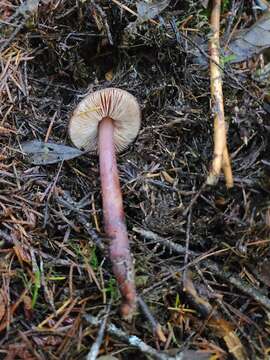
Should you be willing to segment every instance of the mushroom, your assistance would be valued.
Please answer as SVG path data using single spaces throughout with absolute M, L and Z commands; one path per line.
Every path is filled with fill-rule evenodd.
M 85 97 L 78 105 L 74 111 L 69 124 L 69 135 L 72 142 L 75 146 L 86 151 L 92 152 L 98 150 L 99 156 L 99 161 L 105 231 L 110 241 L 109 253 L 113 271 L 117 281 L 122 297 L 121 314 L 126 319 L 130 319 L 136 309 L 137 298 L 134 277 L 134 270 L 124 212 L 122 196 L 116 160 L 116 153 L 124 150 L 136 137 L 140 128 L 141 118 L 141 113 L 139 105 L 135 97 L 126 91 L 118 88 L 107 88 L 107 89 L 96 91 Z

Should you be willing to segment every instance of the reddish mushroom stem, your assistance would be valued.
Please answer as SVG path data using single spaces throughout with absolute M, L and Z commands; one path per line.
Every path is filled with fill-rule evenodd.
M 128 235 L 126 225 L 121 191 L 116 159 L 115 149 L 113 137 L 114 131 L 114 124 L 112 118 L 106 117 L 100 122 L 98 139 L 101 183 L 102 191 L 103 209 L 105 230 L 110 240 L 110 257 L 114 274 L 118 283 L 123 299 L 121 311 L 124 318 L 131 318 L 136 308 L 136 291 L 135 287 L 133 263 L 130 251 Z

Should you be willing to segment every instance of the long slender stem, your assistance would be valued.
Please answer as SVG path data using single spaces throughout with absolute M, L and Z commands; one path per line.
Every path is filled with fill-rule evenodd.
M 219 42 L 220 20 L 220 14 L 221 0 L 213 0 L 213 7 L 211 15 L 211 25 L 213 33 L 209 43 L 209 49 L 211 57 L 214 61 L 210 61 L 211 86 L 212 106 L 212 110 L 214 117 L 214 150 L 213 167 L 212 171 L 215 176 L 219 176 L 222 167 L 222 163 L 223 151 L 226 144 L 226 127 L 224 119 L 224 107 L 223 103 L 222 82 L 222 75 L 218 66 L 220 61 L 219 56 Z
M 106 233 L 110 240 L 110 258 L 112 263 L 113 271 L 115 275 L 123 298 L 122 309 L 122 314 L 124 318 L 131 318 L 136 308 L 136 295 L 133 264 L 132 257 L 130 251 L 129 242 L 124 213 L 122 197 L 116 159 L 113 137 L 114 129 L 113 119 L 106 117 L 101 122 L 99 126 L 99 151 L 100 171 L 103 205 L 104 223 Z
M 212 168 L 206 182 L 210 185 L 212 185 L 216 183 L 220 174 L 222 167 L 224 172 L 227 187 L 229 188 L 233 186 L 233 178 L 227 145 L 226 126 L 224 112 L 224 106 L 222 84 L 222 73 L 219 66 L 220 62 L 220 57 L 219 53 L 220 43 L 219 35 L 220 29 L 220 22 L 221 0 L 213 0 L 212 2 L 213 6 L 211 16 L 211 28 L 213 33 L 209 42 L 209 50 L 211 58 L 210 63 L 210 81 L 212 104 L 212 111 L 214 119 L 214 151 L 212 163 Z

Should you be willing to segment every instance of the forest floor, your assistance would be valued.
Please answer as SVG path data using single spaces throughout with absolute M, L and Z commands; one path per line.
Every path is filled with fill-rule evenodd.
M 0 295 L 0 359 L 85 359 L 97 337 L 99 326 L 89 323 L 85 315 L 102 316 L 111 302 L 108 321 L 124 331 L 127 336 L 135 335 L 164 356 L 186 351 L 184 359 L 201 359 L 206 352 L 214 359 L 266 359 L 270 351 L 270 279 L 269 272 L 270 186 L 269 137 L 270 125 L 267 86 L 260 86 L 251 79 L 248 63 L 229 66 L 223 77 L 225 114 L 228 125 L 228 146 L 232 160 L 235 187 L 227 191 L 223 175 L 215 186 L 206 186 L 205 182 L 211 164 L 213 148 L 213 121 L 210 108 L 210 88 L 207 49 L 210 10 L 203 6 L 203 1 L 170 1 L 154 19 L 137 17 L 138 5 L 133 0 L 105 1 L 28 1 L 28 8 L 17 1 L 0 1 L 1 103 L 0 146 L 0 257 L 1 280 Z M 119 314 L 120 297 L 111 268 L 103 225 L 98 160 L 96 155 L 84 155 L 75 159 L 45 166 L 32 165 L 21 151 L 21 143 L 35 139 L 46 140 L 72 146 L 67 132 L 69 119 L 75 107 L 85 94 L 105 87 L 117 87 L 127 90 L 137 98 L 142 110 L 142 125 L 136 140 L 118 159 L 127 223 L 135 266 L 138 293 L 162 328 L 166 341 L 161 341 L 153 332 L 152 325 L 140 306 L 131 323 L 122 320 Z M 221 31 L 228 39 L 235 25 L 239 29 L 252 25 L 257 15 L 250 1 L 226 1 L 222 10 Z M 153 358 L 106 331 L 98 355 L 112 354 L 118 359 L 149 359 Z M 232 16 L 231 2 L 236 10 Z

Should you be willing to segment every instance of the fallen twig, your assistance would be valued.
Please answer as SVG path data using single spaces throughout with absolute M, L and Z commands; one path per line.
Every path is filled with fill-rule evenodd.
M 164 244 L 164 246 L 171 250 L 172 250 L 180 254 L 185 254 L 186 252 L 186 247 L 183 246 L 179 244 L 177 244 L 167 239 L 163 238 L 157 234 L 151 231 L 136 227 L 133 227 L 133 231 L 139 234 L 144 237 L 148 240 L 152 240 L 155 242 L 159 243 Z M 197 253 L 193 251 L 188 250 L 188 254 L 190 255 L 194 255 L 199 256 L 199 253 Z
M 186 249 L 185 253 L 184 264 L 186 265 L 188 264 L 189 256 L 190 237 L 191 220 L 192 214 L 192 209 L 191 207 L 188 217 L 186 232 Z M 185 282 L 185 278 L 187 275 L 187 270 L 185 269 L 183 278 Z
M 161 326 L 159 322 L 154 318 L 147 305 L 141 297 L 138 297 L 138 303 L 140 306 L 143 312 L 147 318 L 151 325 L 153 329 L 153 332 L 161 342 L 166 342 L 166 338 L 164 334 Z
M 253 298 L 256 301 L 263 306 L 269 311 L 270 311 L 270 301 L 269 297 L 268 297 L 252 286 L 244 280 L 239 277 L 235 276 L 234 274 L 228 271 L 224 271 L 220 266 L 213 262 L 208 260 L 207 259 L 204 263 L 213 273 L 227 282 L 234 286 L 241 291 L 246 294 Z
M 90 351 L 87 356 L 86 360 L 94 360 L 97 358 L 99 351 L 101 345 L 104 337 L 105 330 L 108 317 L 110 309 L 110 305 L 109 305 L 106 311 L 106 313 L 101 323 L 97 338 L 95 342 L 93 344 Z
M 270 299 L 259 290 L 251 286 L 245 281 L 239 277 L 235 276 L 233 273 L 224 270 L 222 266 L 219 265 L 213 261 L 208 259 L 205 257 L 201 257 L 185 266 L 184 269 L 200 262 L 208 268 L 214 274 L 235 287 L 252 298 L 267 309 L 270 312 Z M 146 231 L 142 229 L 134 228 L 136 229 L 132 229 L 146 238 L 146 239 L 162 243 L 167 248 L 176 252 L 180 254 L 185 254 L 185 248 L 180 245 L 174 243 L 157 235 L 150 231 Z M 198 253 L 193 252 L 189 250 L 189 255 L 198 255 Z
M 185 210 L 184 209 L 183 216 L 186 216 L 190 211 L 197 200 L 204 190 L 206 188 L 207 184 L 205 181 L 200 188 L 191 200 L 189 204 Z
M 209 359 L 209 354 L 195 351 L 190 351 L 190 350 L 179 352 L 174 358 L 164 352 L 158 351 L 145 343 L 141 339 L 136 336 L 127 334 L 122 330 L 117 327 L 114 324 L 110 323 L 107 326 L 107 330 L 110 335 L 114 336 L 129 345 L 139 350 L 143 353 L 147 355 L 151 356 L 155 359 L 160 360 L 190 360 L 194 359 L 198 360 Z M 84 316 L 88 323 L 94 326 L 100 326 L 103 321 L 89 314 Z
M 233 185 L 233 179 L 226 139 L 226 133 L 227 131 L 224 116 L 224 109 L 222 85 L 222 73 L 219 66 L 220 61 L 219 56 L 219 50 L 220 46 L 219 42 L 220 20 L 220 16 L 221 0 L 213 0 L 213 7 L 211 17 L 211 25 L 213 34 L 212 35 L 209 42 L 209 50 L 211 58 L 210 61 L 210 75 L 212 106 L 212 111 L 214 119 L 214 152 L 211 169 L 207 179 L 207 184 L 211 185 L 216 184 L 222 168 L 223 169 L 225 177 L 227 188 L 231 188 Z

